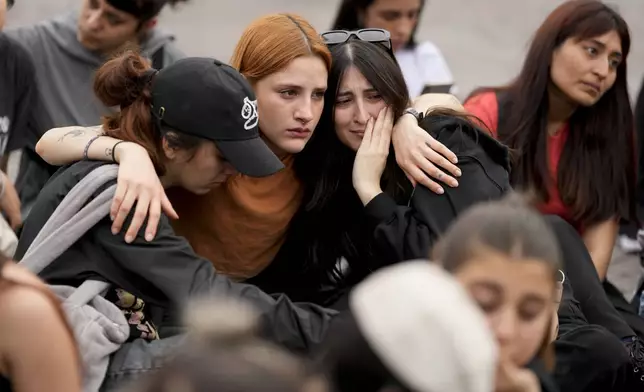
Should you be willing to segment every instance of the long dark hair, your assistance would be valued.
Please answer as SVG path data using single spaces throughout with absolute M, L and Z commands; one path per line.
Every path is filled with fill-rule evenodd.
M 355 152 L 340 142 L 335 132 L 334 118 L 335 102 L 341 81 L 346 71 L 351 67 L 355 67 L 394 110 L 395 119 L 400 116 L 409 103 L 407 88 L 401 72 L 395 61 L 384 48 L 377 44 L 355 40 L 331 48 L 333 62 L 329 75 L 324 107 L 320 122 L 311 140 L 298 158 L 296 169 L 301 168 L 306 174 L 298 173 L 305 183 L 305 193 L 303 201 L 304 216 L 309 216 L 305 220 L 316 223 L 299 232 L 308 230 L 307 237 L 316 243 L 309 246 L 309 255 L 323 263 L 333 264 L 316 266 L 326 271 L 332 270 L 336 259 L 342 256 L 349 261 L 369 257 L 365 252 L 369 247 L 363 226 L 362 206 L 352 186 L 352 170 Z M 402 170 L 397 166 L 392 148 L 383 176 L 382 189 L 399 202 L 404 202 L 411 192 L 412 187 Z M 366 275 L 367 271 L 357 272 L 359 267 L 351 266 L 353 276 Z
M 364 27 L 359 19 L 359 14 L 365 12 L 367 8 L 373 4 L 375 0 L 343 0 L 340 6 L 332 27 L 333 30 L 356 30 Z M 413 49 L 416 45 L 415 37 L 418 24 L 412 32 L 410 39 L 406 46 Z M 419 15 L 419 19 L 425 4 L 425 0 L 421 0 L 421 6 Z
M 504 118 L 499 119 L 498 133 L 500 140 L 517 152 L 512 173 L 512 181 L 515 186 L 534 189 L 541 201 L 548 201 L 549 171 L 547 153 L 547 122 L 549 105 L 548 88 L 551 83 L 550 68 L 553 52 L 568 39 L 587 39 L 615 31 L 620 35 L 624 60 L 618 65 L 615 84 L 591 107 L 578 107 L 569 120 L 570 131 L 560 159 L 557 176 L 557 185 L 562 201 L 571 210 L 571 218 L 585 225 L 596 223 L 614 217 L 635 218 L 634 192 L 635 170 L 633 119 L 627 86 L 627 71 L 626 58 L 630 49 L 630 37 L 627 24 L 616 11 L 599 1 L 591 0 L 577 0 L 564 3 L 551 13 L 535 34 L 519 76 L 507 87 L 502 89 Z

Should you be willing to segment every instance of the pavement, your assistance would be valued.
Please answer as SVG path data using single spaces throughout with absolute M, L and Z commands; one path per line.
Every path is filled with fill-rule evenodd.
M 432 40 L 443 52 L 458 84 L 461 99 L 476 87 L 498 85 L 508 82 L 518 71 L 531 36 L 549 12 L 565 1 L 555 0 L 429 0 L 419 25 L 418 40 Z M 160 24 L 176 33 L 178 46 L 188 55 L 215 57 L 224 61 L 228 60 L 238 39 L 245 27 L 254 19 L 267 13 L 284 12 L 297 13 L 308 19 L 320 32 L 330 27 L 340 0 L 192 0 L 188 3 L 163 12 Z M 613 0 L 608 3 L 615 5 L 630 25 L 633 43 L 628 60 L 628 79 L 632 98 L 638 92 L 644 73 L 644 0 Z M 16 0 L 16 5 L 7 15 L 7 27 L 33 23 L 70 8 L 78 7 L 82 0 Z M 608 277 L 627 294 L 635 286 L 643 274 L 637 258 L 617 250 Z

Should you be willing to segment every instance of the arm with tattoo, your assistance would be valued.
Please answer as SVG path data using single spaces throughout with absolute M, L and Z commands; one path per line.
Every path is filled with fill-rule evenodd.
M 55 128 L 48 131 L 42 136 L 36 146 L 36 152 L 49 164 L 59 166 L 82 160 L 85 148 L 90 141 L 97 136 L 102 136 L 92 141 L 87 153 L 89 158 L 95 160 L 111 161 L 113 149 L 115 145 L 120 140 L 107 136 L 103 136 L 103 131 L 100 126 L 90 127 L 83 127 L 73 126 L 69 127 Z M 119 153 L 120 147 L 128 143 L 122 143 L 116 151 L 115 158 L 119 161 Z

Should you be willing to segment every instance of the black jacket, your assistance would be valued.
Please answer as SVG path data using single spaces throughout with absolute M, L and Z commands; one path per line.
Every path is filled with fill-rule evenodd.
M 232 296 L 247 300 L 261 311 L 265 336 L 295 351 L 306 352 L 321 342 L 329 325 L 337 312 L 310 304 L 294 304 L 285 296 L 270 296 L 253 285 L 235 283 L 217 273 L 210 262 L 196 255 L 186 240 L 175 234 L 167 217 L 163 216 L 160 222 L 156 237 L 152 242 L 147 242 L 141 235 L 131 244 L 125 243 L 123 232 L 113 236 L 110 230 L 112 221 L 107 216 L 39 275 L 48 283 L 77 286 L 87 279 L 104 280 L 145 300 L 146 306 L 155 306 L 152 319 L 159 325 L 160 335 L 164 336 L 164 327 L 179 327 L 176 311 L 188 298 L 203 294 Z M 92 170 L 103 163 L 82 161 L 60 170 L 43 189 L 25 223 L 16 254 L 17 261 L 22 257 L 41 228 L 70 189 Z M 129 227 L 130 215 L 124 227 Z
M 374 242 L 380 254 L 392 263 L 406 260 L 429 257 L 429 252 L 439 236 L 442 235 L 459 214 L 469 207 L 479 202 L 501 198 L 510 188 L 509 173 L 510 167 L 508 149 L 487 133 L 458 118 L 428 116 L 419 124 L 439 141 L 457 155 L 458 165 L 462 172 L 458 188 L 443 187 L 446 192 L 442 195 L 438 195 L 421 185 L 416 186 L 407 205 L 400 206 L 385 193 L 380 194 L 366 206 L 366 213 L 376 227 L 374 235 Z
M 343 187 L 337 191 L 330 208 L 320 212 L 301 209 L 291 222 L 286 241 L 276 258 L 262 273 L 249 281 L 269 292 L 287 293 L 290 298 L 314 302 L 339 309 L 346 308 L 346 292 L 369 273 L 383 266 L 404 260 L 426 258 L 433 244 L 460 212 L 476 202 L 498 198 L 509 189 L 509 156 L 506 148 L 485 132 L 458 118 L 430 116 L 420 125 L 459 156 L 459 166 L 463 173 L 458 188 L 445 187 L 445 195 L 437 195 L 420 185 L 395 200 L 385 193 L 378 195 L 364 209 L 352 186 Z M 349 269 L 338 271 L 336 261 L 341 255 L 347 260 Z M 351 185 L 351 170 L 346 170 L 342 183 Z

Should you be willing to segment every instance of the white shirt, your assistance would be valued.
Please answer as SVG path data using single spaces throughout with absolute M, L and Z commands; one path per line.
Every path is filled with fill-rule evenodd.
M 454 85 L 453 77 L 445 59 L 440 51 L 433 43 L 427 41 L 417 45 L 412 49 L 405 48 L 398 51 L 395 54 L 407 85 L 411 99 L 421 94 L 425 86 L 440 85 Z M 455 94 L 457 89 L 453 86 L 450 93 Z

